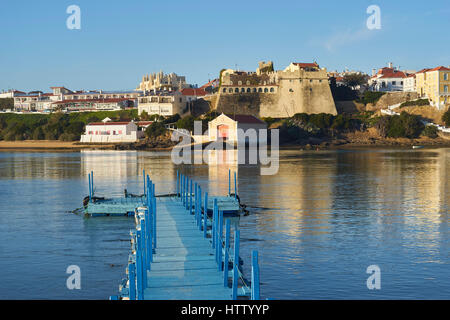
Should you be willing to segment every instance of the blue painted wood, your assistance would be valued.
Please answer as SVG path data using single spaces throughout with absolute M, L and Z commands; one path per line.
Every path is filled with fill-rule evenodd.
M 231 194 L 231 171 L 229 168 L 228 175 L 228 196 L 232 195 Z
M 199 193 L 198 203 L 198 207 L 197 224 L 200 231 L 202 230 L 202 214 L 201 210 L 202 196 L 202 190 L 199 184 L 198 190 L 199 188 L 198 195 Z
M 251 292 L 251 299 L 254 300 L 260 300 L 260 285 L 259 270 L 258 251 L 254 250 L 252 252 L 252 265 Z
M 239 249 L 240 235 L 240 231 L 235 229 L 234 234 L 234 246 L 233 269 L 232 290 L 232 299 L 235 300 L 237 299 L 237 292 L 239 277 L 239 269 L 238 271 L 239 263 Z
M 190 182 L 189 201 L 189 209 L 188 211 L 190 215 L 192 213 L 193 201 L 193 195 L 192 197 L 193 191 L 193 181 L 191 178 Z
M 203 228 L 204 238 L 208 237 L 207 236 L 207 212 L 208 196 L 208 192 L 205 192 L 205 200 L 204 209 L 205 207 L 203 214 Z
M 179 172 L 177 169 L 177 173 L 176 188 L 176 192 L 178 198 L 179 195 Z
M 223 212 L 221 211 L 219 211 L 219 217 L 218 221 L 219 225 L 218 229 L 219 233 L 218 240 L 218 265 L 219 271 L 222 271 L 223 266 L 222 262 L 223 244 Z
M 152 210 L 153 224 L 153 234 L 152 232 L 153 238 L 153 247 L 156 248 L 157 248 L 157 230 L 156 226 L 157 222 L 157 214 L 156 203 L 156 199 L 153 195 L 152 200 L 152 206 L 153 212 Z M 153 187 L 153 191 L 154 193 L 154 189 Z
M 229 257 L 230 237 L 230 223 L 231 223 L 229 219 L 226 220 L 225 237 L 224 256 L 223 276 L 223 283 L 225 287 L 228 287 L 228 273 Z
M 136 300 L 136 273 L 135 263 L 130 263 L 128 266 L 129 286 L 129 299 L 132 300 Z
M 94 175 L 92 170 L 91 172 L 91 193 L 93 198 L 95 193 L 94 188 Z
M 143 183 L 144 195 L 146 195 L 147 188 L 146 187 L 146 178 L 145 169 L 143 169 Z
M 214 199 L 213 213 L 212 220 L 212 227 L 211 232 L 212 248 L 215 248 L 215 238 L 216 240 L 215 233 L 216 235 L 215 228 L 216 219 L 217 203 L 217 199 Z
M 141 243 L 141 233 L 140 231 L 136 231 L 136 272 L 137 294 L 137 300 L 142 300 L 143 298 L 143 290 L 144 292 L 143 284 L 144 286 L 143 278 L 142 261 L 142 257 L 141 252 L 142 254 Z
M 236 172 L 234 172 L 234 197 L 236 200 L 237 196 L 237 183 Z
M 93 201 L 92 200 L 91 184 L 91 176 L 89 172 L 88 176 L 89 190 L 89 202 Z

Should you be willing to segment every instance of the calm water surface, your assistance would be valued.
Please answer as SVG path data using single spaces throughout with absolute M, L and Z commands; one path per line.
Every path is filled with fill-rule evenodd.
M 261 176 L 259 166 L 228 164 L 177 166 L 172 164 L 169 153 L 88 151 L 70 153 L 0 152 L 0 299 L 106 299 L 117 292 L 120 281 L 124 277 L 129 251 L 129 230 L 135 225 L 132 218 L 86 218 L 69 212 L 81 206 L 81 200 L 88 193 L 87 174 L 94 170 L 97 195 L 122 195 L 124 189 L 135 193 L 142 192 L 141 170 L 150 171 L 159 194 L 175 190 L 176 169 L 188 174 L 212 193 L 225 194 L 228 190 L 228 169 L 238 172 L 238 186 L 241 199 L 250 209 L 251 214 L 241 219 L 241 248 L 245 272 L 249 275 L 249 259 L 252 248 L 260 251 L 262 297 L 281 299 L 450 299 L 450 236 L 449 232 L 450 186 L 450 149 L 414 150 L 294 151 L 281 151 L 279 173 L 273 176 Z M 66 285 L 66 267 L 77 264 L 81 269 L 81 290 L 67 290 Z M 374 264 L 381 268 L 381 290 L 368 290 L 366 268 Z

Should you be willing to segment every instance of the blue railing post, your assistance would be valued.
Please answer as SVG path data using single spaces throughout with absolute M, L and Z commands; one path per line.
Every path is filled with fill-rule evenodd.
M 156 203 L 155 190 L 155 186 L 153 183 L 153 187 L 152 191 L 153 193 L 152 197 L 153 221 L 153 230 L 152 234 L 153 236 L 153 240 L 154 248 L 158 247 L 157 246 L 157 230 L 156 226 L 157 222 L 157 214 Z
M 180 199 L 183 205 L 184 205 L 184 175 L 182 175 L 180 183 L 181 183 L 181 191 L 180 198 L 182 199 Z
M 193 198 L 192 196 L 193 192 L 193 181 L 191 178 L 190 182 L 190 186 L 189 199 L 189 214 L 192 214 L 192 210 Z
M 222 271 L 222 254 L 223 240 L 222 242 L 223 234 L 223 211 L 221 210 L 220 209 L 219 214 L 218 225 L 219 223 L 218 230 L 218 267 L 219 271 Z
M 230 221 L 228 218 L 226 221 L 225 233 L 225 237 L 224 256 L 224 264 L 223 268 L 224 286 L 228 288 L 228 273 L 229 257 L 229 253 L 228 249 L 230 245 Z
M 201 213 L 202 195 L 202 191 L 200 185 L 198 187 L 198 203 L 197 220 L 197 225 L 199 228 L 200 231 L 202 227 L 201 224 L 202 220 L 201 219 Z
M 260 287 L 259 268 L 258 255 L 258 251 L 254 250 L 252 252 L 252 261 L 251 282 L 251 300 L 260 300 Z
M 208 237 L 207 236 L 207 220 L 208 214 L 207 216 L 208 204 L 208 192 L 205 192 L 204 204 L 203 217 L 203 228 L 204 238 Z
M 94 189 L 94 180 L 93 171 L 91 171 L 91 185 L 92 197 L 94 197 L 94 192 L 95 194 Z
M 214 198 L 213 212 L 212 219 L 212 227 L 211 231 L 212 241 L 212 248 L 215 248 L 216 238 L 216 220 L 217 202 L 217 198 Z M 216 258 L 217 260 L 217 255 Z
M 239 269 L 238 271 L 239 263 L 239 249 L 240 235 L 240 231 L 235 229 L 234 234 L 234 247 L 233 268 L 233 275 L 232 294 L 232 298 L 233 300 L 237 300 L 237 292 L 239 277 Z
M 145 169 L 143 169 L 143 184 L 144 192 L 144 196 L 146 196 L 146 190 L 147 192 L 146 185 L 146 180 Z
M 194 213 L 194 217 L 196 221 L 197 224 L 198 222 L 197 216 L 198 206 L 198 185 L 196 181 L 194 184 L 194 207 L 193 209 Z
M 92 202 L 92 197 L 91 182 L 91 176 L 89 172 L 88 176 L 89 190 L 89 202 Z
M 144 219 L 140 219 L 141 235 L 141 247 L 142 255 L 143 261 L 142 259 L 143 269 L 142 267 L 143 273 L 143 283 L 146 284 L 147 282 L 147 267 L 149 264 L 149 258 L 147 250 L 147 244 L 146 223 Z
M 177 173 L 176 188 L 176 194 L 177 198 L 179 193 L 178 194 L 179 189 L 178 191 L 179 185 L 179 172 L 177 169 Z
M 143 297 L 144 286 L 143 279 L 142 257 L 141 236 L 141 231 L 138 230 L 136 233 L 136 268 L 137 290 L 137 299 L 142 301 Z
M 237 183 L 236 172 L 234 172 L 234 196 L 236 200 L 237 197 Z
M 129 286 L 129 299 L 132 300 L 136 300 L 136 270 L 135 265 L 134 263 L 130 263 L 128 266 Z
M 145 212 L 147 214 L 145 219 L 146 223 L 147 245 L 147 252 L 149 263 L 147 267 L 150 271 L 151 267 L 151 263 L 153 262 L 153 230 L 152 221 L 150 213 L 150 209 L 149 206 Z
M 228 177 L 228 196 L 231 196 L 231 171 L 229 168 Z

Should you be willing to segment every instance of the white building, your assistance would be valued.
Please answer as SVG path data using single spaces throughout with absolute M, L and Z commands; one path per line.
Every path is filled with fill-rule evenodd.
M 242 129 L 247 134 L 245 137 L 245 142 L 252 144 L 260 140 L 259 129 L 267 129 L 267 124 L 263 121 L 251 115 L 232 115 L 223 113 L 208 123 L 208 131 L 209 141 L 215 141 L 222 140 L 226 142 L 237 143 L 239 139 L 238 129 Z M 257 133 L 252 136 L 251 132 Z M 253 130 L 246 131 L 249 129 L 255 129 Z M 257 139 L 252 141 L 253 138 Z
M 416 92 L 416 75 L 414 74 L 408 74 L 406 78 L 404 78 L 404 82 L 403 89 L 404 92 Z
M 403 91 L 404 84 L 404 80 L 407 76 L 403 71 L 399 71 L 392 67 L 384 67 L 386 68 L 379 69 L 377 73 L 372 76 L 369 80 L 369 86 L 372 91 L 380 91 L 384 92 L 397 91 Z
M 133 122 L 109 122 L 106 121 L 102 122 L 98 122 L 90 123 L 86 125 L 85 134 L 81 136 L 80 142 L 85 143 L 110 143 L 135 142 L 144 136 L 144 132 L 139 130 L 137 125 Z
M 153 92 L 147 93 L 143 96 L 138 98 L 138 113 L 140 116 L 142 112 L 145 111 L 150 115 L 156 114 L 164 116 L 168 116 L 178 114 L 182 115 L 189 111 L 189 102 L 187 101 L 187 97 L 178 91 L 172 92 L 155 92 L 151 91 Z

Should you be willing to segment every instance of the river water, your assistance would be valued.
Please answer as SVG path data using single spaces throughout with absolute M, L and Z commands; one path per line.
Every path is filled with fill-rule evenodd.
M 105 299 L 117 293 L 120 281 L 124 277 L 129 251 L 129 231 L 135 225 L 132 218 L 87 218 L 69 212 L 81 206 L 82 199 L 88 192 L 87 174 L 94 170 L 96 195 L 121 196 L 124 188 L 133 193 L 142 193 L 142 170 L 149 172 L 156 184 L 157 194 L 174 191 L 177 169 L 191 176 L 212 194 L 226 194 L 228 190 L 228 168 L 237 173 L 238 189 L 241 200 L 250 210 L 250 215 L 241 218 L 241 255 L 244 260 L 244 272 L 249 275 L 251 250 L 258 249 L 260 258 L 262 298 L 285 299 L 450 299 L 450 235 L 449 230 L 450 188 L 450 149 L 397 150 L 393 149 L 330 151 L 281 151 L 278 174 L 269 176 L 261 175 L 258 165 L 238 165 L 232 162 L 174 166 L 169 153 L 123 151 L 42 152 L 0 152 L 0 299 Z M 81 290 L 68 290 L 66 268 L 75 264 L 81 269 Z M 367 289 L 367 266 L 376 265 L 380 268 L 381 289 Z

